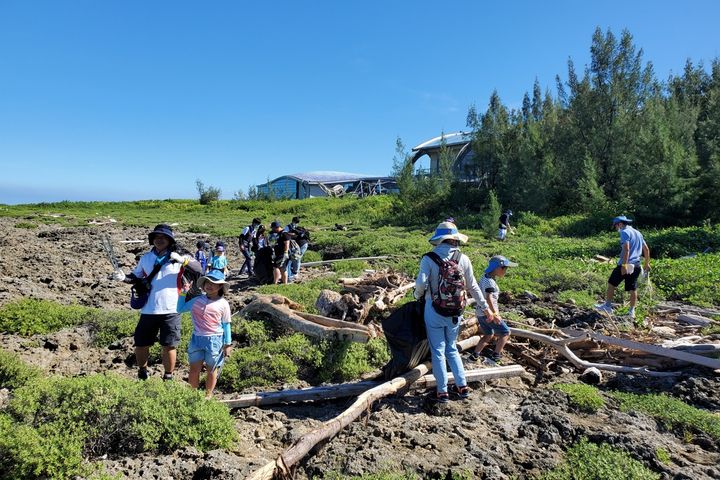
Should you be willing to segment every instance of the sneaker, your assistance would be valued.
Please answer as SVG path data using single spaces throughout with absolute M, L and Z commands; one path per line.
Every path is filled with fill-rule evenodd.
M 173 379 L 174 378 L 172 373 L 165 373 L 163 376 L 163 381 L 172 381 Z
M 493 362 L 497 364 L 500 364 L 502 360 L 502 355 L 498 353 L 494 352 L 491 353 L 486 357 Z
M 137 375 L 139 380 L 147 380 L 149 376 L 146 368 L 140 368 L 138 371 L 138 375 Z
M 435 400 L 439 403 L 448 403 L 449 401 L 449 395 L 450 394 L 446 393 L 437 392 L 436 395 Z
M 470 353 L 469 358 L 472 361 L 478 361 L 482 359 L 483 357 L 481 353 L 473 351 L 473 352 Z
M 470 390 L 468 386 L 459 387 L 454 384 L 449 386 L 449 393 L 454 397 L 461 399 L 467 399 L 469 396 Z
M 613 310 L 612 306 L 606 304 L 606 303 L 602 303 L 594 306 L 595 310 L 596 310 L 601 313 L 605 313 L 611 315 L 613 314 Z

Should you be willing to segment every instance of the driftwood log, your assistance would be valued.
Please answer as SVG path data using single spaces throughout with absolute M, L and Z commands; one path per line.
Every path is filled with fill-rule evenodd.
M 332 437 L 357 418 L 377 400 L 395 393 L 413 383 L 425 375 L 430 370 L 430 361 L 416 367 L 404 375 L 370 389 L 361 394 L 353 404 L 340 415 L 324 423 L 322 427 L 313 430 L 300 438 L 275 460 L 265 465 L 253 473 L 247 480 L 270 480 L 276 476 L 290 476 L 292 466 L 298 462 L 317 444 Z M 478 344 L 479 337 L 473 337 L 458 343 L 458 349 L 463 350 Z
M 312 337 L 332 340 L 337 339 L 365 343 L 370 339 L 371 334 L 369 329 L 360 325 L 342 322 L 348 326 L 327 326 L 302 317 L 287 305 L 277 302 L 279 296 L 270 297 L 263 295 L 259 295 L 244 308 L 241 313 L 243 317 L 250 317 L 258 315 L 265 315 L 278 324 Z M 334 319 L 327 319 L 331 323 Z
M 373 381 L 358 382 L 298 389 L 286 390 L 243 395 L 235 399 L 219 400 L 229 408 L 241 408 L 251 406 L 262 406 L 283 403 L 306 401 L 320 401 L 358 395 L 370 389 L 378 386 L 381 382 Z M 465 372 L 467 382 L 475 382 L 521 375 L 526 372 L 520 364 L 507 366 L 469 370 Z M 431 388 L 436 386 L 436 381 L 434 375 L 424 375 L 411 385 L 411 389 Z M 453 382 L 454 378 L 452 374 L 448 374 L 449 382 Z
M 648 370 L 646 367 L 633 367 L 591 362 L 580 359 L 569 347 L 571 344 L 585 341 L 589 334 L 588 332 L 578 332 L 579 336 L 560 339 L 556 339 L 547 335 L 510 327 L 511 335 L 541 342 L 554 348 L 574 365 L 579 368 L 586 369 L 592 367 L 602 370 L 623 373 L 640 374 L 644 375 L 661 377 L 676 376 L 680 374 L 679 372 L 661 372 Z

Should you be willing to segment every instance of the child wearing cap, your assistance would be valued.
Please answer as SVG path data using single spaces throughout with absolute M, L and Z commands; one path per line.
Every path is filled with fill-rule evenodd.
M 498 363 L 501 359 L 502 353 L 510 334 L 510 329 L 501 317 L 499 312 L 498 301 L 500 290 L 495 279 L 504 277 L 508 267 L 514 267 L 518 265 L 510 261 L 503 256 L 498 255 L 492 257 L 479 283 L 482 293 L 487 302 L 493 317 L 489 318 L 483 315 L 478 316 L 478 325 L 484 334 L 470 356 L 471 360 L 479 360 L 482 356 L 482 351 L 494 337 L 497 337 L 495 351 L 487 357 L 494 362 Z
M 203 240 L 199 240 L 196 245 L 197 249 L 195 255 L 195 259 L 201 264 L 203 274 L 207 269 L 207 265 L 208 261 L 207 256 L 205 249 L 206 244 Z
M 185 292 L 181 293 L 178 299 L 177 309 L 178 313 L 191 312 L 193 327 L 193 332 L 188 347 L 188 358 L 190 365 L 190 371 L 188 381 L 193 388 L 198 388 L 200 373 L 204 363 L 208 370 L 206 382 L 206 398 L 211 398 L 217 381 L 219 369 L 232 350 L 231 329 L 230 330 L 231 315 L 229 303 L 224 297 L 228 290 L 228 284 L 219 271 L 212 271 L 198 280 L 198 285 L 205 293 L 186 302 Z
M 208 273 L 215 271 L 221 272 L 223 279 L 227 274 L 227 267 L 228 263 L 227 259 L 225 255 L 225 245 L 221 242 L 217 242 L 215 248 L 214 254 L 211 258 L 208 267 Z

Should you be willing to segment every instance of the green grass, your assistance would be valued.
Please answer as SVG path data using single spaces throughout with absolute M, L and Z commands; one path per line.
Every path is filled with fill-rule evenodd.
M 660 447 L 658 447 L 655 451 L 655 455 L 658 461 L 663 464 L 668 465 L 671 463 L 671 458 L 669 453 L 664 449 Z
M 597 388 L 586 384 L 553 384 L 552 388 L 563 392 L 567 394 L 571 404 L 583 411 L 590 413 L 595 413 L 605 405 L 605 401 Z
M 720 417 L 709 412 L 689 405 L 682 401 L 663 394 L 637 394 L 621 392 L 611 392 L 611 396 L 619 401 L 621 410 L 626 411 L 636 411 L 644 413 L 656 419 L 666 428 L 681 431 L 685 437 L 689 437 L 695 432 L 701 432 L 708 435 L 716 440 L 720 440 Z
M 583 439 L 567 450 L 565 461 L 553 470 L 537 477 L 538 480 L 654 480 L 662 478 L 623 450 L 616 449 L 606 444 L 594 444 Z

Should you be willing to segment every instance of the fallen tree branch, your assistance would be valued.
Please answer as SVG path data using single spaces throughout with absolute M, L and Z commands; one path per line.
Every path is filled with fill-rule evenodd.
M 337 339 L 365 343 L 370 339 L 370 335 L 366 328 L 364 331 L 358 328 L 330 327 L 307 320 L 285 305 L 281 304 L 273 303 L 273 298 L 262 295 L 257 295 L 254 300 L 244 307 L 241 313 L 243 317 L 247 318 L 256 315 L 264 315 L 268 316 L 275 322 L 288 328 L 302 333 L 309 336 L 322 339 Z
M 683 361 L 711 368 L 716 370 L 720 368 L 720 360 L 705 357 L 686 352 L 655 345 L 647 344 L 608 336 L 593 332 L 581 332 L 586 334 L 594 340 L 608 344 L 640 351 L 656 355 Z
M 371 388 L 376 387 L 382 383 L 375 381 L 358 382 L 298 389 L 286 390 L 243 395 L 235 399 L 219 400 L 229 408 L 241 408 L 251 406 L 262 406 L 283 403 L 307 401 L 321 401 L 359 395 Z M 465 371 L 467 383 L 520 375 L 526 372 L 521 365 L 504 366 Z M 412 389 L 432 388 L 436 386 L 436 381 L 434 376 L 430 374 L 421 377 L 411 385 Z M 453 382 L 454 378 L 452 374 L 448 374 L 448 381 Z
M 591 335 L 587 332 L 578 332 L 578 336 L 560 340 L 539 333 L 510 327 L 511 335 L 535 340 L 553 347 L 563 356 L 569 360 L 576 367 L 584 369 L 594 367 L 602 370 L 623 373 L 641 374 L 644 375 L 661 377 L 676 376 L 680 374 L 679 372 L 663 372 L 651 371 L 644 367 L 633 367 L 613 365 L 590 362 L 580 359 L 568 346 L 573 343 L 585 341 Z
M 376 400 L 392 394 L 414 383 L 429 371 L 431 363 L 427 362 L 416 367 L 404 375 L 379 385 L 361 394 L 353 404 L 341 414 L 333 419 L 326 422 L 322 426 L 304 435 L 274 461 L 268 463 L 252 474 L 247 480 L 270 480 L 276 475 L 290 476 L 290 468 L 298 462 L 318 443 L 332 437 L 366 411 Z M 473 337 L 458 343 L 458 349 L 463 350 L 479 343 L 479 337 Z
M 313 266 L 324 265 L 342 261 L 365 260 L 379 260 L 391 258 L 388 254 L 383 256 L 362 257 L 344 258 L 336 259 L 319 261 L 307 262 L 302 263 L 303 266 Z

